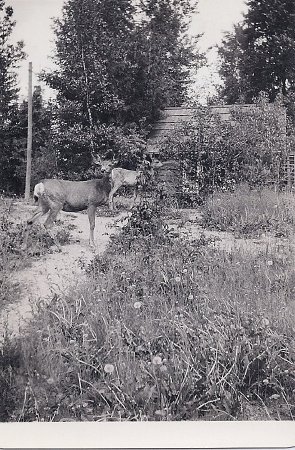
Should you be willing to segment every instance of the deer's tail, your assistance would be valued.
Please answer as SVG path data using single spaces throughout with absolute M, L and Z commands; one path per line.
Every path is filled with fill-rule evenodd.
M 44 189 L 44 185 L 41 181 L 40 183 L 36 184 L 34 190 L 34 198 L 35 202 L 38 202 L 39 197 L 43 194 L 44 194 L 45 188 Z

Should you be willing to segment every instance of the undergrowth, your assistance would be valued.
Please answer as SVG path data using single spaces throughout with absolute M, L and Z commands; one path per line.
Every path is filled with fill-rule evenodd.
M 10 386 L 15 402 L 13 411 L 7 407 L 5 420 L 42 421 L 79 420 L 179 420 L 294 419 L 295 380 L 294 300 L 295 286 L 294 255 L 291 246 L 280 253 L 270 247 L 257 255 L 246 254 L 237 249 L 229 253 L 208 246 L 205 238 L 193 242 L 173 237 L 162 218 L 160 203 L 144 202 L 134 210 L 130 219 L 120 235 L 113 238 L 107 252 L 102 256 L 97 256 L 87 270 L 90 280 L 79 284 L 63 295 L 54 297 L 50 305 L 41 306 L 25 336 L 19 339 L 15 368 L 10 361 Z M 1 370 L 7 380 L 7 367 Z
M 18 286 L 13 280 L 13 275 L 15 271 L 27 267 L 32 261 L 34 257 L 38 257 L 51 251 L 55 244 L 53 239 L 49 233 L 39 225 L 34 225 L 31 231 L 29 241 L 29 246 L 27 251 L 22 251 L 25 223 L 17 223 L 11 218 L 11 214 L 13 207 L 13 200 L 0 197 L 0 310 L 6 304 L 10 302 L 15 302 L 18 292 Z M 70 235 L 69 227 L 59 227 L 57 224 L 56 238 L 57 242 L 61 245 L 69 243 Z
M 269 189 L 255 190 L 251 190 L 246 185 L 238 187 L 235 192 L 223 192 L 215 193 L 212 197 L 207 199 L 203 211 L 203 217 L 201 223 L 204 227 L 214 229 L 221 231 L 233 231 L 237 237 L 243 236 L 246 237 L 255 237 L 267 232 L 274 232 L 277 237 L 288 236 L 294 231 L 295 215 L 295 200 L 293 195 L 289 193 L 277 193 Z

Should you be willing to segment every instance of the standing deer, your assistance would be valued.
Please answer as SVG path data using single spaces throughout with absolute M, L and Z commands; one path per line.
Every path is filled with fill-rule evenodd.
M 38 204 L 38 208 L 31 218 L 27 221 L 23 249 L 27 249 L 27 243 L 30 230 L 34 222 L 44 215 L 49 212 L 48 216 L 44 224 L 46 229 L 50 228 L 61 210 L 69 212 L 75 212 L 82 211 L 87 209 L 90 227 L 90 237 L 89 241 L 91 246 L 95 247 L 94 240 L 95 216 L 97 206 L 107 204 L 111 188 L 111 184 L 108 176 L 103 176 L 102 178 L 85 181 L 71 181 L 59 179 L 44 179 L 34 187 L 34 199 Z
M 104 173 L 110 173 L 111 189 L 109 195 L 109 208 L 113 211 L 113 198 L 115 193 L 123 186 L 134 187 L 133 204 L 134 204 L 137 194 L 137 190 L 136 188 L 139 183 L 142 176 L 143 172 L 142 170 L 130 170 L 122 168 L 112 168 L 118 162 L 110 160 L 100 161 L 101 171 Z M 160 168 L 163 164 L 159 161 L 152 161 L 150 164 L 150 171 L 153 176 L 154 168 Z

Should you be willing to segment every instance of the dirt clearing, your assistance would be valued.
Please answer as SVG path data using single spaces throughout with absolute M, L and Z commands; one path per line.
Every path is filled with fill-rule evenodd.
M 52 246 L 52 252 L 38 258 L 34 257 L 31 266 L 12 274 L 13 281 L 20 289 L 20 300 L 8 305 L 1 311 L 0 322 L 0 339 L 3 339 L 5 330 L 14 335 L 19 334 L 26 321 L 31 318 L 33 308 L 41 299 L 49 302 L 53 295 L 63 292 L 70 286 L 75 286 L 85 275 L 82 269 L 83 265 L 89 263 L 96 253 L 101 254 L 105 251 L 111 235 L 116 233 L 124 223 L 124 219 L 128 215 L 120 213 L 115 217 L 96 217 L 95 237 L 96 249 L 92 250 L 89 245 L 89 224 L 87 214 L 79 213 L 66 213 L 62 212 L 58 218 L 65 226 L 70 225 L 71 235 L 70 243 L 61 247 L 61 252 Z M 34 208 L 21 202 L 15 202 L 11 211 L 11 218 L 16 222 L 22 222 L 28 218 Z M 32 235 L 30 239 L 35 239 Z

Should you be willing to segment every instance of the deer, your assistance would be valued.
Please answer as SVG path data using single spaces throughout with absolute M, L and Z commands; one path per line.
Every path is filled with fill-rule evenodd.
M 58 214 L 61 210 L 69 212 L 75 212 L 87 210 L 90 228 L 90 232 L 89 243 L 92 248 L 95 248 L 94 238 L 95 220 L 96 209 L 97 207 L 108 203 L 109 195 L 111 188 L 110 177 L 105 175 L 101 178 L 84 181 L 71 181 L 60 179 L 44 179 L 34 186 L 34 200 L 38 205 L 37 209 L 32 216 L 27 222 L 23 246 L 23 250 L 27 249 L 27 243 L 29 234 L 33 224 L 39 219 L 47 213 L 49 213 L 44 224 L 45 229 L 50 229 Z M 55 242 L 58 248 L 60 246 Z
M 101 173 L 108 173 L 110 177 L 111 187 L 108 200 L 110 210 L 114 210 L 113 198 L 116 192 L 123 186 L 134 187 L 133 204 L 134 205 L 137 195 L 137 187 L 143 175 L 143 170 L 131 170 L 117 167 L 113 168 L 117 163 L 117 160 L 100 160 L 99 163 L 101 167 Z M 162 167 L 162 162 L 158 161 L 148 161 L 150 168 L 151 175 L 155 174 L 153 169 Z

